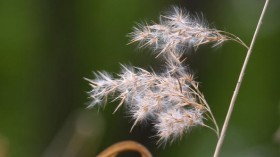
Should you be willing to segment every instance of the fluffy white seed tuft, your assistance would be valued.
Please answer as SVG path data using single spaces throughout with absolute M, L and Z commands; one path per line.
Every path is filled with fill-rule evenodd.
M 196 16 L 193 16 L 178 7 L 173 7 L 171 11 L 165 14 L 160 16 L 159 23 L 146 24 L 138 24 L 138 26 L 134 27 L 134 31 L 128 35 L 131 37 L 131 43 L 135 42 L 139 42 L 140 47 L 151 47 L 158 55 L 163 54 L 167 54 L 171 52 L 176 56 L 180 55 L 185 52 L 189 49 L 197 49 L 201 45 L 212 43 L 214 47 L 219 45 L 225 41 L 229 40 L 233 40 L 247 47 L 241 40 L 232 34 L 222 31 L 208 28 L 205 21 Z
M 194 81 L 192 76 L 185 67 L 179 67 L 180 71 L 169 70 L 170 66 L 167 65 L 166 71 L 160 74 L 152 73 L 140 68 L 135 68 L 124 66 L 122 73 L 118 74 L 118 78 L 113 78 L 108 74 L 99 72 L 94 80 L 89 80 L 93 88 L 89 93 L 92 100 L 91 106 L 99 105 L 106 101 L 109 96 L 113 97 L 112 101 L 119 101 L 119 104 L 116 108 L 115 112 L 123 105 L 125 104 L 129 114 L 134 121 L 132 128 L 137 124 L 148 121 L 153 121 L 155 129 L 160 142 L 174 141 L 177 137 L 181 137 L 190 127 L 204 125 L 203 120 L 203 113 L 209 111 L 208 106 L 203 102 L 206 102 L 197 87 L 198 83 Z
M 182 138 L 183 134 L 187 132 L 191 127 L 196 126 L 203 125 L 203 118 L 202 113 L 203 115 L 203 110 L 195 109 L 188 109 L 172 107 L 173 108 L 169 108 L 166 112 L 161 112 L 158 116 L 158 123 L 155 124 L 155 127 L 158 133 L 157 135 L 159 138 L 159 142 L 163 144 L 167 143 L 170 139 L 171 142 L 178 138 Z
M 122 65 L 122 72 L 115 77 L 105 72 L 99 72 L 95 73 L 95 79 L 89 81 L 92 88 L 89 94 L 92 100 L 89 107 L 100 106 L 107 103 L 108 98 L 112 101 L 117 101 L 120 103 L 116 106 L 115 113 L 121 106 L 125 105 L 127 112 L 134 122 L 131 129 L 132 129 L 138 124 L 145 122 L 152 122 L 156 131 L 156 135 L 159 144 L 165 144 L 168 142 L 172 142 L 181 137 L 193 127 L 198 126 L 205 126 L 215 131 L 219 137 L 219 129 L 212 113 L 203 95 L 198 88 L 199 84 L 195 81 L 193 76 L 188 67 L 184 66 L 182 58 L 184 52 L 188 49 L 195 49 L 204 44 L 212 43 L 216 46 L 227 40 L 233 40 L 246 46 L 240 39 L 229 33 L 213 29 L 209 29 L 203 21 L 196 17 L 192 16 L 183 10 L 174 6 L 171 12 L 160 16 L 159 24 L 155 23 L 151 25 L 145 24 L 134 27 L 134 32 L 130 33 L 131 38 L 131 42 L 139 42 L 140 47 L 149 47 L 153 49 L 157 56 L 161 56 L 165 64 L 161 73 L 152 72 L 136 67 L 131 67 Z M 214 129 L 204 123 L 205 118 L 214 123 Z

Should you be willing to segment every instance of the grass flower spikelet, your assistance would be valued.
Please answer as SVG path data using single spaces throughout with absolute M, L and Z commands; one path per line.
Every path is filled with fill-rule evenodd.
M 174 75 L 174 71 L 167 70 L 166 72 L 159 74 L 149 72 L 143 69 L 134 67 L 134 68 L 121 65 L 123 68 L 122 73 L 118 74 L 118 78 L 112 78 L 109 74 L 100 72 L 96 74 L 96 79 L 89 81 L 93 88 L 89 93 L 92 100 L 91 107 L 102 104 L 104 104 L 109 96 L 114 96 L 113 101 L 119 101 L 119 104 L 116 108 L 117 111 L 124 103 L 129 114 L 134 121 L 132 128 L 137 124 L 150 120 L 154 122 L 154 127 L 157 132 L 157 136 L 159 137 L 159 141 L 166 142 L 167 140 L 174 141 L 177 137 L 181 137 L 187 131 L 189 127 L 203 125 L 204 113 L 209 111 L 208 107 L 203 103 L 205 100 L 202 101 L 203 96 L 198 93 L 196 86 L 197 86 L 197 82 L 193 80 L 192 75 L 185 72 L 189 70 L 182 70 Z
M 107 103 L 108 99 L 112 101 L 118 101 L 119 103 L 116 107 L 115 112 L 124 105 L 129 115 L 134 122 L 131 129 L 137 125 L 147 121 L 152 123 L 156 132 L 156 136 L 159 144 L 171 143 L 180 138 L 193 127 L 198 126 L 204 126 L 214 131 L 219 135 L 219 129 L 209 106 L 203 95 L 199 90 L 199 83 L 194 80 L 194 77 L 189 68 L 182 63 L 186 60 L 182 58 L 184 52 L 189 49 L 195 49 L 204 44 L 213 43 L 213 46 L 217 46 L 227 40 L 233 40 L 247 47 L 238 37 L 226 32 L 208 28 L 205 23 L 181 9 L 177 7 L 173 7 L 171 12 L 160 16 L 159 24 L 155 23 L 151 25 L 145 24 L 134 27 L 134 31 L 130 33 L 131 43 L 135 42 L 139 42 L 140 47 L 148 47 L 152 48 L 153 52 L 157 54 L 156 59 L 159 55 L 164 63 L 161 72 L 151 72 L 141 68 L 121 65 L 122 71 L 115 77 L 105 72 L 99 72 L 95 73 L 95 79 L 87 79 L 92 87 L 92 89 L 89 94 L 92 100 L 89 107 L 101 106 Z M 207 119 L 215 126 L 212 127 L 208 124 Z
M 173 6 L 172 10 L 164 15 L 161 15 L 159 19 L 159 23 L 153 22 L 151 25 L 147 24 L 139 24 L 135 27 L 133 32 L 128 35 L 131 37 L 131 43 L 135 42 L 139 42 L 140 47 L 151 47 L 156 53 L 163 54 L 172 52 L 176 54 L 176 56 L 185 52 L 189 49 L 197 49 L 199 46 L 210 43 L 213 43 L 213 47 L 219 45 L 225 41 L 229 40 L 233 40 L 247 47 L 240 39 L 232 34 L 222 31 L 208 28 L 205 21 L 200 19 L 199 17 L 193 16 L 188 13 L 182 9 Z

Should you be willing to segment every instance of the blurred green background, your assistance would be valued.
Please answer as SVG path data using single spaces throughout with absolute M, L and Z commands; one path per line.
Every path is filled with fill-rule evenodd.
M 159 13 L 167 9 L 172 5 L 178 5 L 184 7 L 192 13 L 203 12 L 204 16 L 212 26 L 235 34 L 249 44 L 262 8 L 264 1 L 246 0 L 211 1 L 201 0 L 94 0 L 1 0 L 0 5 L 0 131 L 0 157 L 92 157 L 110 145 L 123 140 L 135 140 L 147 146 L 156 157 L 184 156 L 193 157 L 203 157 L 212 156 L 217 140 L 213 132 L 205 128 L 196 128 L 187 134 L 183 139 L 164 149 L 156 146 L 149 127 L 137 127 L 133 132 L 129 133 L 132 123 L 125 113 L 124 108 L 112 116 L 116 104 L 108 104 L 106 110 L 86 109 L 86 105 L 89 100 L 86 92 L 90 90 L 90 86 L 83 78 L 93 78 L 92 71 L 105 70 L 112 73 L 116 73 L 120 71 L 119 63 L 130 64 L 146 68 L 150 66 L 156 67 L 160 62 L 154 60 L 147 50 L 137 50 L 134 45 L 126 45 L 129 40 L 126 36 L 135 24 L 144 20 L 157 20 Z M 280 25 L 280 1 L 271 1 L 255 46 L 233 114 L 222 151 L 221 157 L 280 157 L 280 81 L 279 47 Z M 213 49 L 208 46 L 201 48 L 188 59 L 188 63 L 196 74 L 197 80 L 201 82 L 201 88 L 207 99 L 220 126 L 222 125 L 239 73 L 246 51 L 243 47 L 235 43 L 227 42 L 222 47 Z

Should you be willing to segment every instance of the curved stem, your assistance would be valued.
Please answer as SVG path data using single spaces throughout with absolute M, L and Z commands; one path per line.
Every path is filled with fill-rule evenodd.
M 247 50 L 248 48 L 248 47 L 240 38 L 233 34 L 228 32 L 219 30 L 218 32 L 223 34 L 228 35 L 225 37 L 229 39 L 227 40 L 231 40 L 236 42 L 240 44 L 246 48 Z
M 216 129 L 215 132 L 216 133 L 218 138 L 220 137 L 219 132 L 219 128 L 216 121 L 214 116 L 210 108 L 210 107 L 204 98 L 202 92 L 201 94 L 196 85 L 192 84 L 192 85 L 195 89 L 195 90 L 191 88 L 189 89 L 193 92 L 194 92 L 203 103 L 206 107 L 206 109 L 210 115 L 211 118 L 210 118 L 214 124 Z
M 141 156 L 142 157 L 152 157 L 151 153 L 142 145 L 136 142 L 132 141 L 122 141 L 124 142 L 119 142 L 115 144 L 114 144 L 106 149 L 104 151 L 97 155 L 97 157 L 115 157 L 120 153 L 130 151 L 134 151 L 138 152 Z
M 246 68 L 252 51 L 258 33 L 264 16 L 266 10 L 269 2 L 269 0 L 266 0 L 256 28 L 255 32 L 253 37 L 245 59 L 240 73 L 239 78 L 234 91 L 230 104 L 223 126 L 220 137 L 217 143 L 214 155 L 214 157 L 218 157 L 220 153 L 223 143 L 225 135 L 233 109 L 235 104 L 236 99 L 238 95 L 241 84 L 242 83 Z

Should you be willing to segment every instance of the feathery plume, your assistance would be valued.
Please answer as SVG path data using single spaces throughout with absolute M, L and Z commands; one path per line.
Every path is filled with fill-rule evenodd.
M 162 144 L 171 143 L 178 138 L 182 137 L 184 133 L 188 132 L 190 128 L 197 126 L 204 126 L 216 132 L 219 137 L 219 129 L 209 106 L 203 95 L 199 90 L 199 84 L 194 79 L 193 75 L 187 67 L 183 65 L 184 59 L 182 59 L 183 53 L 188 49 L 195 49 L 204 44 L 213 43 L 213 46 L 216 46 L 227 40 L 233 40 L 246 46 L 239 38 L 229 33 L 213 29 L 209 29 L 204 22 L 198 18 L 192 16 L 185 11 L 177 7 L 173 7 L 172 12 L 160 16 L 159 24 L 155 23 L 151 25 L 145 24 L 134 27 L 134 32 L 130 33 L 131 43 L 139 41 L 140 47 L 151 47 L 156 54 L 162 58 L 165 64 L 163 72 L 159 73 L 155 72 L 150 72 L 138 67 L 131 67 L 122 65 L 122 72 L 115 77 L 105 72 L 99 72 L 95 73 L 95 79 L 87 79 L 92 87 L 92 89 L 89 94 L 92 100 L 89 107 L 100 106 L 107 103 L 108 98 L 112 101 L 120 101 L 116 107 L 115 112 L 124 105 L 134 122 L 132 126 L 131 130 L 138 124 L 148 121 L 152 122 L 156 131 L 156 137 L 158 137 L 158 143 Z M 206 124 L 205 120 L 210 120 L 214 126 L 213 128 Z
M 119 101 L 119 103 L 115 110 L 116 111 L 123 105 L 125 104 L 129 114 L 134 121 L 134 123 L 131 129 L 135 128 L 135 125 L 149 120 L 154 122 L 154 126 L 160 141 L 165 144 L 169 139 L 172 143 L 177 137 L 181 137 L 188 129 L 190 127 L 194 126 L 205 125 L 203 121 L 205 112 L 211 112 L 209 106 L 205 103 L 206 101 L 198 90 L 198 83 L 193 80 L 193 76 L 189 73 L 186 67 L 180 67 L 180 71 L 169 70 L 171 66 L 167 65 L 166 71 L 160 74 L 152 73 L 140 68 L 135 67 L 133 68 L 122 65 L 123 70 L 118 76 L 118 78 L 113 78 L 108 74 L 104 72 L 99 72 L 96 74 L 96 79 L 92 80 L 88 80 L 93 88 L 89 93 L 92 101 L 89 107 L 91 107 L 105 103 L 110 95 L 115 97 L 111 101 Z
M 210 29 L 206 24 L 205 20 L 202 20 L 198 17 L 190 15 L 189 13 L 177 7 L 173 7 L 172 11 L 160 16 L 158 24 L 154 22 L 150 25 L 148 24 L 139 24 L 135 27 L 133 32 L 129 34 L 131 41 L 130 43 L 139 42 L 139 47 L 151 47 L 158 55 L 172 52 L 175 56 L 179 56 L 187 50 L 192 48 L 197 49 L 201 45 L 211 43 L 213 43 L 213 47 L 217 46 L 225 41 L 229 40 L 233 40 L 247 47 L 239 38 L 234 35 L 227 32 L 222 31 L 214 29 Z

